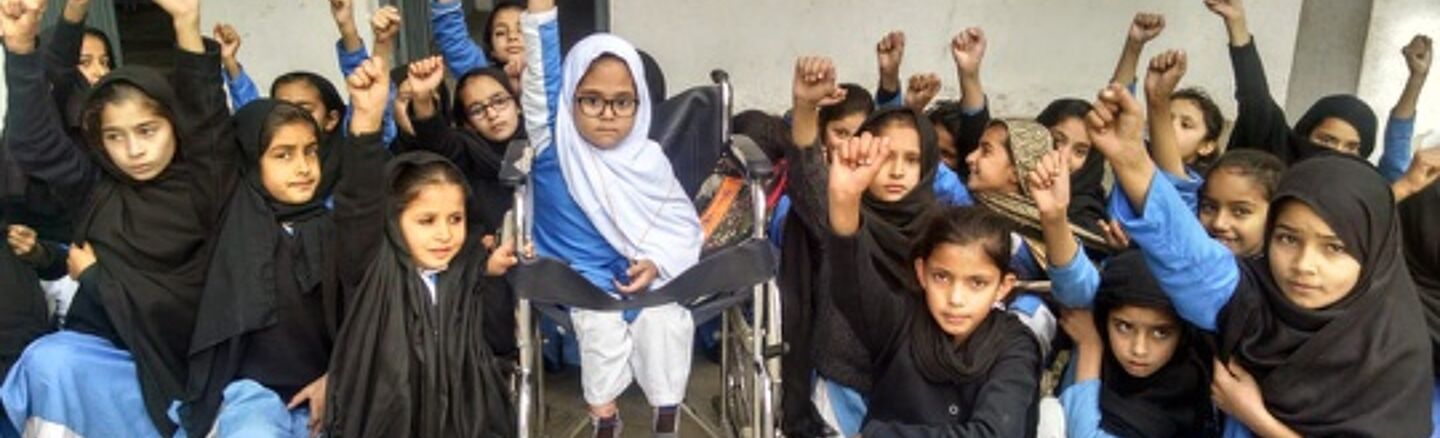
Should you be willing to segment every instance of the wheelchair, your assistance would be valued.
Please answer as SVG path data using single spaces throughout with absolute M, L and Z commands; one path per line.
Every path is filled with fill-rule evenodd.
M 780 331 L 780 300 L 775 282 L 777 252 L 765 237 L 765 184 L 772 174 L 771 164 L 754 140 L 730 133 L 733 93 L 726 72 L 717 70 L 711 73 L 712 84 L 691 88 L 657 105 L 650 135 L 663 147 L 680 183 L 692 200 L 723 157 L 738 164 L 749 191 L 735 196 L 734 203 L 749 202 L 754 227 L 739 242 L 705 253 L 698 263 L 662 287 L 623 301 L 609 297 L 559 260 L 541 257 L 523 260 L 507 275 L 515 294 L 519 360 L 513 377 L 517 427 L 519 437 L 574 436 L 588 428 L 588 420 L 562 431 L 546 431 L 547 415 L 540 321 L 542 316 L 573 333 L 568 308 L 618 311 L 678 303 L 689 309 L 696 326 L 720 318 L 721 393 L 718 402 L 719 418 L 713 421 L 698 414 L 689 399 L 681 405 L 681 416 L 690 418 L 710 437 L 778 437 L 776 415 L 780 386 L 779 357 L 785 350 Z M 534 151 L 522 140 L 510 145 L 500 179 L 515 188 L 511 238 L 520 249 L 530 242 L 529 161 Z

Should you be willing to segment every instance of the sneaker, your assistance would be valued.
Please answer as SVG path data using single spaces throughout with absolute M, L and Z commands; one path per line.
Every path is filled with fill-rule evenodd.
M 621 437 L 622 423 L 618 414 L 607 418 L 596 418 L 592 417 L 592 437 L 597 438 L 617 438 Z
M 680 414 L 678 405 L 655 408 L 654 417 L 653 433 L 655 437 L 666 438 L 673 438 L 678 437 L 679 424 Z

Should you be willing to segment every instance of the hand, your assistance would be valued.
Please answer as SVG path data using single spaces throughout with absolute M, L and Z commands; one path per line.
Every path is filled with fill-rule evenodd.
M 1253 420 L 1257 415 L 1267 412 L 1263 402 L 1263 396 L 1258 384 L 1250 373 L 1232 359 L 1228 366 L 1215 358 L 1214 363 L 1213 379 L 1211 386 L 1212 398 L 1218 408 L 1247 424 L 1254 424 Z
M 972 27 L 966 29 L 955 36 L 951 43 L 951 53 L 957 67 L 963 75 L 974 75 L 978 74 L 988 43 L 982 29 L 978 27 Z
M 1130 248 L 1131 242 L 1128 234 L 1118 222 L 1103 220 L 1097 222 L 1101 229 L 1103 237 L 1108 245 L 1116 250 L 1122 250 Z
M 67 271 L 70 277 L 78 281 L 80 275 L 97 262 L 96 256 L 92 247 L 87 244 L 75 243 L 71 247 L 68 253 L 67 262 Z
M 623 284 L 616 280 L 612 280 L 618 292 L 628 295 L 646 291 L 650 285 L 659 276 L 658 267 L 650 260 L 641 259 L 632 261 L 630 268 L 625 272 L 631 281 L 629 284 Z
M 198 28 L 200 9 L 199 4 L 199 0 L 154 0 L 155 3 L 168 13 L 176 23 L 194 23 Z
M 1140 160 L 1150 160 L 1143 142 L 1143 130 L 1145 119 L 1138 103 L 1128 90 L 1120 84 L 1110 84 L 1100 92 L 1091 110 L 1086 117 L 1087 130 L 1095 147 L 1113 163 Z
M 444 75 L 444 59 L 440 56 L 432 56 L 411 63 L 408 68 L 409 72 L 409 77 L 416 101 L 431 98 L 433 92 L 443 83 Z
M 1146 13 L 1142 12 L 1135 15 L 1129 28 L 1127 34 L 1128 41 L 1139 44 L 1144 44 L 1159 36 L 1165 27 L 1165 19 L 1162 14 L 1154 13 Z
M 399 10 L 394 6 L 385 6 L 375 12 L 371 20 L 371 26 L 374 36 L 375 46 L 379 47 L 383 46 L 387 47 L 391 45 L 398 34 L 400 30 L 401 22 L 401 16 Z
M 1411 195 L 1426 189 L 1430 185 L 1440 178 L 1440 145 L 1436 145 L 1421 150 L 1415 154 L 1408 169 L 1394 185 L 1396 194 L 1396 201 L 1398 202 Z
M 891 152 L 888 137 L 876 137 L 867 132 L 857 136 L 853 136 L 837 150 L 831 152 L 830 172 L 828 186 L 829 195 L 832 203 L 839 201 L 850 202 L 860 199 L 876 176 Z
M 797 104 L 803 103 L 815 107 L 822 107 L 836 104 L 844 100 L 846 96 L 845 90 L 837 85 L 836 72 L 832 61 L 827 57 L 800 57 L 796 62 L 793 86 L 793 96 Z
M 334 21 L 339 25 L 354 25 L 354 20 L 353 5 L 352 0 L 329 0 L 330 8 Z
M 1049 220 L 1068 221 L 1067 215 L 1070 198 L 1070 150 L 1066 149 L 1051 151 L 1042 156 L 1034 170 L 1029 173 L 1028 178 L 1031 198 L 1035 201 L 1042 221 Z
M 227 63 L 236 61 L 238 53 L 242 43 L 241 35 L 231 25 L 223 23 L 218 23 L 214 26 L 213 33 L 214 38 L 221 46 L 221 58 Z
M 88 12 L 88 8 L 90 4 L 90 0 L 68 0 L 65 4 L 62 13 L 64 19 L 71 23 L 80 23 L 84 21 Z
M 507 77 L 515 80 L 521 77 L 526 65 L 524 56 L 520 56 L 513 59 L 505 64 L 504 69 Z
M 1186 52 L 1179 50 L 1169 50 L 1153 57 L 1150 62 L 1145 80 L 1145 89 L 1148 99 L 1152 105 L 1168 102 L 1179 82 L 1186 72 L 1188 63 Z
M 1078 345 L 1103 348 L 1102 341 L 1097 329 L 1092 312 L 1087 309 L 1066 309 L 1061 311 L 1060 324 L 1065 333 Z
M 938 94 L 941 88 L 941 79 L 937 74 L 931 73 L 923 73 L 913 75 L 909 78 L 907 88 L 904 95 L 905 105 L 910 108 L 918 112 L 923 112 L 928 105 Z
M 347 79 L 352 112 L 351 119 L 351 132 L 357 134 L 367 134 L 379 131 L 384 112 L 388 103 L 390 79 L 388 65 L 385 57 L 376 55 L 363 62 Z
M 0 0 L 0 33 L 3 37 L 5 46 L 8 51 L 18 54 L 34 53 L 40 22 L 46 6 L 46 0 Z
M 1228 22 L 1244 18 L 1245 14 L 1243 0 L 1204 0 L 1205 6 L 1212 12 L 1220 16 Z
M 876 54 L 882 86 L 887 79 L 896 81 L 896 83 L 890 84 L 898 88 L 899 72 L 903 59 L 905 47 L 905 34 L 900 31 L 892 31 L 880 39 L 876 46 Z
M 320 436 L 324 428 L 328 379 L 328 373 L 320 377 L 305 387 L 292 398 L 287 407 L 292 410 L 308 402 L 310 413 L 308 424 L 311 438 Z
M 34 230 L 24 225 L 13 224 L 8 226 L 7 235 L 7 241 L 16 256 L 25 259 L 30 258 L 39 247 L 37 244 L 37 235 Z
M 492 251 L 487 260 L 486 269 L 486 275 L 494 277 L 502 276 L 511 268 L 518 264 L 519 260 L 516 254 L 513 241 L 500 242 Z
M 1414 37 L 1409 44 L 1402 48 L 1402 52 L 1411 75 L 1421 77 L 1427 76 L 1433 57 L 1431 38 L 1422 34 Z

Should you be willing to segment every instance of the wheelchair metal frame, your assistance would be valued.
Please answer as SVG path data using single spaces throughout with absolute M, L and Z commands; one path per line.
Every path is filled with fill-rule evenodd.
M 776 412 L 781 385 L 779 356 L 784 352 L 781 334 L 780 299 L 773 275 L 769 280 L 753 287 L 748 307 L 736 304 L 721 313 L 721 392 L 718 405 L 719 425 L 699 415 L 688 401 L 681 405 L 682 414 L 691 418 L 710 437 L 779 437 Z M 518 437 L 550 437 L 545 424 L 547 418 L 544 380 L 542 339 L 539 328 L 539 320 L 530 300 L 517 296 L 516 318 L 519 358 L 512 382 L 516 403 Z M 764 157 L 749 156 L 761 153 L 752 143 L 737 146 L 731 134 L 733 91 L 727 73 L 717 69 L 710 74 L 712 81 L 719 89 L 724 110 L 720 141 L 743 163 Z M 517 249 L 530 243 L 529 160 L 534 150 L 525 144 L 521 167 L 524 178 L 516 181 L 514 196 L 514 237 Z M 745 166 L 750 188 L 754 225 L 751 238 L 765 240 L 766 196 L 763 178 L 768 177 Z M 577 436 L 589 425 L 588 418 L 584 419 L 559 436 Z

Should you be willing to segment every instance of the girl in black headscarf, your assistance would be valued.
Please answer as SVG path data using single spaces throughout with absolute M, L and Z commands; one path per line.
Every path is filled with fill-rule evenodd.
M 191 1 L 165 0 L 157 2 L 173 16 L 178 46 L 175 69 L 169 76 L 142 68 L 121 68 L 102 78 L 87 98 L 81 126 L 93 159 L 104 173 L 94 185 L 76 229 L 70 272 L 81 283 L 67 319 L 68 330 L 37 340 L 20 360 L 3 389 L 12 419 L 36 417 L 57 422 L 86 417 L 84 434 L 170 434 L 176 428 L 164 412 L 183 393 L 188 353 L 197 307 L 224 206 L 237 179 L 229 117 L 218 66 L 218 46 L 204 41 L 199 31 L 199 8 Z M 33 53 L 6 58 L 11 91 L 39 103 L 48 89 Z M 8 129 L 57 132 L 61 123 L 57 112 L 40 109 L 36 125 L 8 125 Z M 45 145 L 12 145 L 12 152 L 37 156 L 81 156 L 81 151 L 66 149 L 34 150 Z M 55 170 L 37 167 L 26 170 L 37 173 Z M 133 394 L 143 395 L 143 410 Z M 96 396 L 119 392 L 116 398 Z M 137 376 L 140 391 L 133 390 Z
M 1187 436 L 1202 437 L 1218 435 L 1209 392 L 1211 354 L 1206 339 L 1193 327 L 1178 318 L 1173 306 L 1149 271 L 1140 252 L 1131 250 L 1109 259 L 1101 275 L 1098 292 L 1092 305 L 1092 312 L 1069 311 L 1062 318 L 1062 325 L 1077 343 L 1076 382 L 1061 394 L 1061 403 L 1065 406 L 1066 431 L 1073 436 L 1165 437 Z
M 190 436 L 205 436 L 213 426 L 221 437 L 256 433 L 277 436 L 307 436 L 322 423 L 328 363 L 340 315 L 339 278 L 331 269 L 360 265 L 359 252 L 335 252 L 337 236 L 345 236 L 349 242 L 378 240 L 363 227 L 339 228 L 319 191 L 324 172 L 321 129 L 300 106 L 263 98 L 250 103 L 234 115 L 244 177 L 230 201 L 214 259 L 209 271 L 192 344 L 187 404 L 181 411 L 182 425 Z M 377 210 L 384 194 L 368 190 L 352 177 L 339 185 L 335 202 L 336 214 L 343 216 Z M 358 168 L 379 168 L 387 156 L 382 150 L 347 147 L 329 154 Z M 309 404 L 293 411 L 287 407 Z
M 366 247 L 345 249 L 365 255 L 358 283 L 345 282 L 346 310 L 330 365 L 326 434 L 337 437 L 443 436 L 448 437 L 513 436 L 513 418 L 504 380 L 484 337 L 485 311 L 490 296 L 502 292 L 500 275 L 517 261 L 507 245 L 490 254 L 467 229 L 465 198 L 469 192 L 459 171 L 443 157 L 422 151 L 398 155 L 383 170 L 384 179 L 373 177 L 383 171 L 373 164 L 349 167 L 347 172 L 364 175 L 365 191 L 386 194 L 380 209 L 335 219 L 339 222 L 352 221 L 374 229 L 377 238 Z M 349 78 L 352 104 L 356 108 L 351 124 L 353 148 L 375 152 L 380 148 L 378 132 L 388 90 L 383 58 L 372 58 Z
M 1308 159 L 1291 168 L 1275 194 L 1267 223 L 1268 242 L 1263 257 L 1242 259 L 1211 238 L 1180 203 L 1173 187 L 1155 179 L 1155 169 L 1142 145 L 1139 106 L 1122 87 L 1107 87 L 1089 118 L 1092 137 L 1108 158 L 1125 195 L 1112 197 L 1110 211 L 1145 253 L 1148 266 L 1182 317 L 1199 328 L 1218 333 L 1217 365 L 1212 390 L 1218 406 L 1232 415 L 1225 426 L 1225 435 L 1296 433 L 1305 435 L 1426 436 L 1431 432 L 1430 404 L 1433 379 L 1429 338 L 1415 329 L 1425 323 L 1414 282 L 1401 262 L 1401 236 L 1392 191 L 1372 165 L 1359 158 L 1330 153 Z
M 1407 199 L 1399 205 L 1400 224 L 1404 240 L 1404 253 L 1424 310 L 1432 351 L 1432 368 L 1440 371 L 1440 228 L 1435 225 L 1440 222 L 1440 185 L 1433 185 L 1425 190 Z M 1440 395 L 1440 384 L 1436 384 L 1435 394 Z M 1440 398 L 1436 398 L 1435 406 L 1440 409 Z

